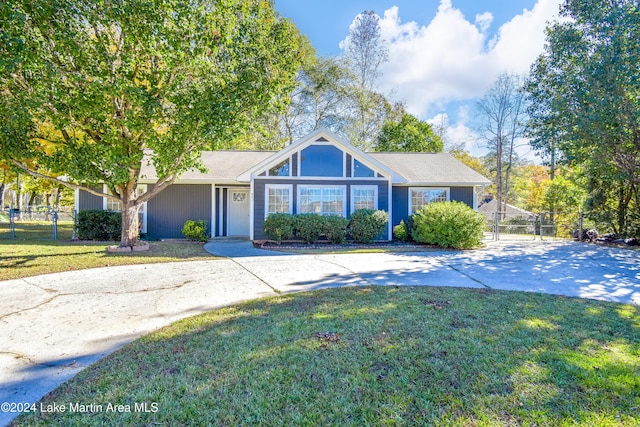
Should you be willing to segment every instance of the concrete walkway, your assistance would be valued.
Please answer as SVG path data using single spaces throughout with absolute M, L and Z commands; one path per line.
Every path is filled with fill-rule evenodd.
M 0 402 L 34 402 L 84 368 L 135 339 L 179 319 L 246 300 L 283 293 L 349 285 L 423 285 L 507 289 L 600 299 L 640 305 L 640 252 L 558 241 L 536 242 L 489 242 L 486 248 L 467 252 L 445 251 L 361 254 L 296 255 L 256 249 L 247 241 L 213 241 L 204 246 L 212 253 L 228 257 L 222 260 L 114 267 L 54 274 L 0 282 Z M 0 426 L 9 423 L 18 413 L 0 412 Z

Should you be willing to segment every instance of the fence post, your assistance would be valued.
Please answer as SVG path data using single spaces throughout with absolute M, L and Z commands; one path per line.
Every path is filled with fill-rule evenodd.
M 494 213 L 494 240 L 497 241 L 499 240 L 499 212 L 497 211 L 495 212 Z
M 540 239 L 542 242 L 543 238 L 543 230 L 544 230 L 543 226 L 544 212 L 541 212 L 540 214 L 539 225 L 539 229 Z
M 53 235 L 52 233 L 53 240 L 57 240 L 58 236 L 57 230 L 57 226 L 58 214 L 54 207 L 53 209 L 52 207 L 51 212 Z

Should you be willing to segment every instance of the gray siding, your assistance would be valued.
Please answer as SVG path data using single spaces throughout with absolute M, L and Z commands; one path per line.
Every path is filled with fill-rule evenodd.
M 328 180 L 299 180 L 291 181 L 268 179 L 255 179 L 254 184 L 254 239 L 258 240 L 266 238 L 263 233 L 262 225 L 264 221 L 265 213 L 265 189 L 267 184 L 293 184 L 293 214 L 297 213 L 297 185 L 342 185 L 346 186 L 346 191 L 347 215 L 350 215 L 351 195 L 351 185 L 378 185 L 378 209 L 387 211 L 389 210 L 388 181 L 348 179 Z
M 103 198 L 92 194 L 83 190 L 79 190 L 79 196 L 78 205 L 80 211 L 87 210 L 103 210 Z
M 397 186 L 392 188 L 392 199 L 393 215 L 392 222 L 394 226 L 400 223 L 401 220 L 407 221 L 409 214 L 409 187 L 401 186 Z M 472 208 L 474 204 L 473 201 L 474 194 L 473 187 L 449 187 L 450 191 L 450 200 L 463 202 Z
M 181 231 L 186 220 L 205 220 L 210 230 L 211 224 L 211 210 L 212 204 L 211 185 L 174 184 L 164 190 L 147 203 L 147 235 L 151 238 L 183 238 Z

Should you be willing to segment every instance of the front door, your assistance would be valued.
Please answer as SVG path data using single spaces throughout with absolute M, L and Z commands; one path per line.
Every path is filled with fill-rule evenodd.
M 230 188 L 228 191 L 228 204 L 229 208 L 228 213 L 228 231 L 227 235 L 232 236 L 249 236 L 250 232 L 250 204 L 249 189 L 236 189 Z

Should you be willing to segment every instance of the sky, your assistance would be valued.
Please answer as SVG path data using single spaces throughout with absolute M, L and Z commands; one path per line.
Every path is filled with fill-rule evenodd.
M 308 0 L 275 0 L 275 8 L 281 15 L 291 19 L 303 34 L 307 36 L 319 55 L 325 57 L 339 56 L 342 52 L 341 47 L 356 16 L 366 10 L 372 10 L 380 16 L 381 33 L 389 48 L 389 61 L 381 67 L 380 91 L 394 101 L 404 101 L 409 112 L 424 120 L 440 124 L 444 121 L 448 124 L 447 139 L 456 144 L 464 144 L 466 149 L 477 156 L 482 154 L 483 146 L 474 132 L 473 122 L 477 101 L 501 73 L 526 74 L 534 60 L 543 52 L 546 24 L 556 18 L 562 0 Z M 520 154 L 533 160 L 533 155 L 523 142 Z

